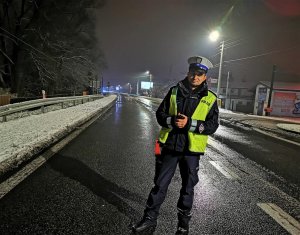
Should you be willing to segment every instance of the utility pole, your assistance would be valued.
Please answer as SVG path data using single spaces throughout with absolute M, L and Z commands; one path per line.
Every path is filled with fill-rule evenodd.
M 217 96 L 219 99 L 221 85 L 222 69 L 223 60 L 224 46 L 224 39 L 221 43 L 221 52 L 220 59 L 219 72 L 218 77 L 217 92 Z
M 152 93 L 152 86 L 151 88 L 152 80 L 152 76 L 150 72 L 149 75 L 150 86 L 149 91 L 149 97 L 153 96 L 151 95 Z
M 272 75 L 270 87 L 268 101 L 267 107 L 265 111 L 266 111 L 266 116 L 270 116 L 270 113 L 272 110 L 271 106 L 270 108 L 271 103 L 273 88 L 273 87 L 275 76 L 276 71 L 277 67 L 276 65 L 273 65 Z
M 229 109 L 230 104 L 228 99 L 229 89 L 229 85 L 230 71 L 228 71 L 227 79 L 226 90 L 226 98 L 225 105 L 225 109 Z

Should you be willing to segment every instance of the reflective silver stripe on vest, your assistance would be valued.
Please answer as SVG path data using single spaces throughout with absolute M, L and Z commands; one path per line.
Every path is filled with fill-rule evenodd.
M 173 117 L 167 117 L 166 122 L 169 128 L 172 129 L 173 128 L 171 124 L 171 118 Z
M 189 130 L 190 132 L 194 132 L 196 129 L 197 124 L 197 120 L 193 119 L 192 118 L 192 122 Z

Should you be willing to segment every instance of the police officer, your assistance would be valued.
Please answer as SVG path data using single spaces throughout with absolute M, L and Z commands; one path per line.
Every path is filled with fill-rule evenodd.
M 162 149 L 161 155 L 156 158 L 154 185 L 149 195 L 142 220 L 132 227 L 133 231 L 137 232 L 154 231 L 156 227 L 160 207 L 164 200 L 167 192 L 168 187 L 175 172 L 178 164 L 182 181 L 182 186 L 180 192 L 180 196 L 177 203 L 178 215 L 178 222 L 176 234 L 188 234 L 194 195 L 194 187 L 199 181 L 198 177 L 199 163 L 200 155 L 204 154 L 207 143 L 208 136 L 214 133 L 217 129 L 219 125 L 218 119 L 219 113 L 216 95 L 208 89 L 206 81 L 206 75 L 212 64 L 209 60 L 201 56 L 193 56 L 188 59 L 189 66 L 189 70 L 186 77 L 175 86 L 171 88 L 159 107 L 156 113 L 157 122 L 162 126 L 159 136 L 159 142 Z

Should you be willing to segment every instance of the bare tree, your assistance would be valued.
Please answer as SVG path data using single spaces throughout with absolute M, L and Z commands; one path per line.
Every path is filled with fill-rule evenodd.
M 23 0 L 19 1 L 7 0 L 2 0 L 1 4 L 0 13 L 0 57 L 1 75 L 2 79 L 0 81 L 1 86 L 6 87 L 10 87 L 13 91 L 16 86 L 17 81 L 16 80 L 15 72 L 16 66 L 18 62 L 18 55 L 20 48 L 20 43 L 18 39 L 22 36 L 22 32 L 27 26 L 29 22 L 28 18 L 29 19 L 33 19 L 40 1 L 29 1 Z
M 19 95 L 36 95 L 43 89 L 51 94 L 81 90 L 86 86 L 91 78 L 96 76 L 105 66 L 104 57 L 102 51 L 98 48 L 96 39 L 94 35 L 93 10 L 104 5 L 105 1 L 83 0 L 71 0 L 67 1 L 53 0 L 44 1 L 14 0 L 7 0 L 2 3 L 1 19 L 0 32 L 1 47 L 0 56 L 0 86 L 9 86 L 11 90 Z M 14 25 L 11 21 L 15 22 L 17 18 L 18 26 Z

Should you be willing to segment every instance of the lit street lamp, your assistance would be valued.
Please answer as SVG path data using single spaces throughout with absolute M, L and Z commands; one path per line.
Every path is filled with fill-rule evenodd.
M 149 75 L 149 82 L 151 82 L 151 74 L 147 69 L 146 74 Z
M 150 90 L 151 88 L 152 75 L 149 71 L 145 71 L 147 72 L 144 72 L 135 78 L 137 78 L 137 83 L 136 88 L 137 86 L 136 93 L 138 96 L 139 94 L 139 90 L 143 89 L 141 88 L 143 87 L 139 88 L 140 78 L 142 78 L 149 77 L 150 83 L 149 82 L 150 86 Z
M 151 98 L 151 90 L 152 86 L 151 88 L 152 80 L 152 73 L 151 75 L 150 71 L 145 72 L 149 75 L 149 86 L 150 84 L 149 91 L 149 95 Z
M 126 85 L 128 86 L 128 94 L 131 94 L 132 88 L 131 83 L 127 83 Z
M 222 68 L 223 61 L 224 45 L 224 40 L 222 40 L 221 43 L 221 50 L 220 59 L 219 72 L 218 76 L 217 91 L 217 97 L 219 97 L 220 93 L 221 82 Z M 219 32 L 216 30 L 212 32 L 211 33 L 209 36 L 210 40 L 213 41 L 217 41 L 220 36 Z

